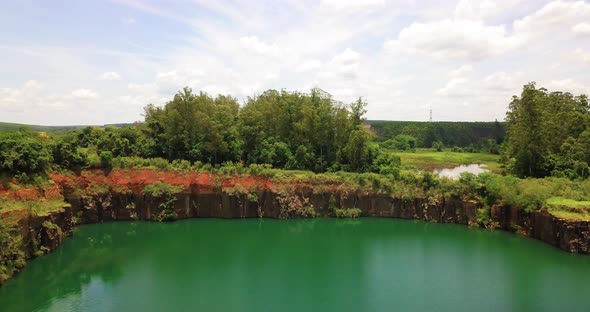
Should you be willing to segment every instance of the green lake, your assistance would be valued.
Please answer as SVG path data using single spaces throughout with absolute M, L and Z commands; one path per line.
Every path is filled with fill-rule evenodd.
M 245 220 L 194 219 L 171 223 L 125 222 L 80 226 L 70 238 L 52 254 L 33 260 L 26 269 L 0 289 L 0 311 L 345 311 L 590 311 L 590 257 L 569 254 L 538 241 L 498 231 L 487 231 L 456 225 L 429 224 L 417 221 L 366 218 L 358 220 L 321 219 L 284 221 L 251 219 Z

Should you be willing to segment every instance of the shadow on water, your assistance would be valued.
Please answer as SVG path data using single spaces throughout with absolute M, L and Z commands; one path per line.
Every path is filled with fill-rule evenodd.
M 492 232 L 455 225 L 433 224 L 416 221 L 365 218 L 356 220 L 323 219 L 282 221 L 272 220 L 189 220 L 163 224 L 142 222 L 130 223 L 124 222 L 83 226 L 55 253 L 35 260 L 20 274 L 0 289 L 0 307 L 5 311 L 189 311 L 198 309 L 212 311 L 296 311 L 311 310 L 334 311 L 434 310 L 443 311 L 547 311 L 556 310 L 573 311 L 590 310 L 586 296 L 590 288 L 586 278 L 590 275 L 590 257 L 571 255 L 537 241 L 501 232 Z

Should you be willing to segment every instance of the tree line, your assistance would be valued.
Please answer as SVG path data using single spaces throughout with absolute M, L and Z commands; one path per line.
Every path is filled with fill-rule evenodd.
M 51 136 L 28 130 L 0 132 L 0 171 L 19 175 L 25 175 L 46 170 L 53 165 L 62 169 L 79 170 L 97 162 L 107 167 L 113 158 L 121 157 L 163 158 L 169 161 L 182 160 L 215 166 L 228 162 L 241 162 L 245 164 L 269 164 L 276 168 L 307 170 L 318 172 L 332 171 L 379 172 L 388 172 L 399 165 L 399 158 L 382 152 L 377 145 L 369 143 L 373 136 L 363 125 L 367 103 L 361 98 L 347 105 L 333 99 L 331 95 L 317 88 L 307 93 L 271 90 L 247 99 L 242 107 L 234 97 L 223 95 L 213 97 L 203 92 L 195 93 L 188 87 L 181 90 L 165 106 L 146 105 L 144 122 L 120 128 L 114 127 L 88 127 Z
M 164 106 L 146 105 L 144 122 L 120 128 L 110 126 L 105 128 L 91 127 L 60 133 L 35 132 L 24 129 L 16 131 L 0 131 L 0 177 L 16 177 L 24 181 L 32 175 L 54 169 L 80 170 L 89 167 L 110 167 L 114 159 L 129 157 L 167 161 L 185 161 L 191 164 L 205 164 L 217 166 L 227 162 L 240 162 L 244 164 L 269 164 L 276 168 L 317 171 L 342 171 L 390 173 L 399 172 L 400 159 L 387 149 L 411 150 L 424 144 L 424 137 L 411 135 L 413 129 L 424 128 L 415 133 L 435 131 L 449 135 L 462 130 L 485 128 L 475 138 L 486 133 L 489 152 L 501 152 L 501 160 L 507 172 L 520 177 L 535 177 L 556 176 L 574 179 L 590 177 L 590 107 L 586 95 L 577 96 L 566 92 L 551 92 L 530 83 L 524 86 L 521 94 L 512 98 L 506 117 L 506 123 L 461 123 L 451 126 L 446 123 L 435 123 L 427 127 L 427 123 L 404 122 L 391 122 L 390 125 L 404 125 L 402 133 L 380 143 L 372 142 L 375 137 L 365 124 L 366 102 L 361 99 L 346 105 L 333 99 L 331 95 L 319 89 L 313 89 L 308 93 L 268 90 L 257 96 L 248 98 L 242 106 L 234 97 L 221 95 L 213 97 L 203 92 L 195 93 L 188 87 L 180 91 Z M 442 151 L 444 136 L 442 141 L 433 141 L 432 146 Z
M 401 140 L 407 141 L 409 137 L 413 138 L 415 147 L 422 148 L 431 148 L 438 144 L 449 147 L 457 147 L 472 150 L 492 150 L 504 141 L 506 134 L 506 123 L 497 121 L 491 122 L 430 122 L 373 120 L 367 122 L 377 134 L 376 141 L 383 142 L 390 140 Z M 386 144 L 393 144 L 393 141 L 391 141 Z

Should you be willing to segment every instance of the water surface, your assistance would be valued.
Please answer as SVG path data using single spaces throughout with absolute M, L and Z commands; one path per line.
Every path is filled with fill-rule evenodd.
M 470 164 L 466 165 L 460 165 L 453 168 L 434 169 L 434 173 L 442 177 L 446 177 L 455 179 L 460 177 L 461 173 L 467 172 L 477 175 L 481 173 L 488 172 L 483 165 L 479 164 Z
M 349 221 L 327 219 L 288 221 L 264 220 L 209 220 L 182 220 L 175 223 L 124 222 L 83 226 L 53 254 L 33 260 L 24 271 L 0 289 L 0 311 L 388 311 L 590 311 L 590 257 L 569 254 L 537 241 L 505 233 L 472 229 L 457 225 L 445 225 L 389 219 L 365 219 Z

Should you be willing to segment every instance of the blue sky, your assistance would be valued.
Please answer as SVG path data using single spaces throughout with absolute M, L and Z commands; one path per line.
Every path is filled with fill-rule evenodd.
M 485 0 L 419 1 L 415 0 L 219 1 L 200 0 L 168 1 L 68 1 L 0 1 L 0 121 L 53 125 L 64 124 L 101 124 L 142 120 L 143 107 L 150 103 L 163 106 L 184 85 L 213 94 L 231 94 L 241 101 L 271 88 L 306 91 L 317 86 L 331 93 L 338 100 L 347 103 L 361 96 L 369 102 L 369 119 L 426 120 L 432 107 L 434 120 L 503 120 L 511 96 L 518 93 L 523 84 L 533 81 L 549 89 L 589 94 L 590 88 L 590 1 L 508 0 Z

